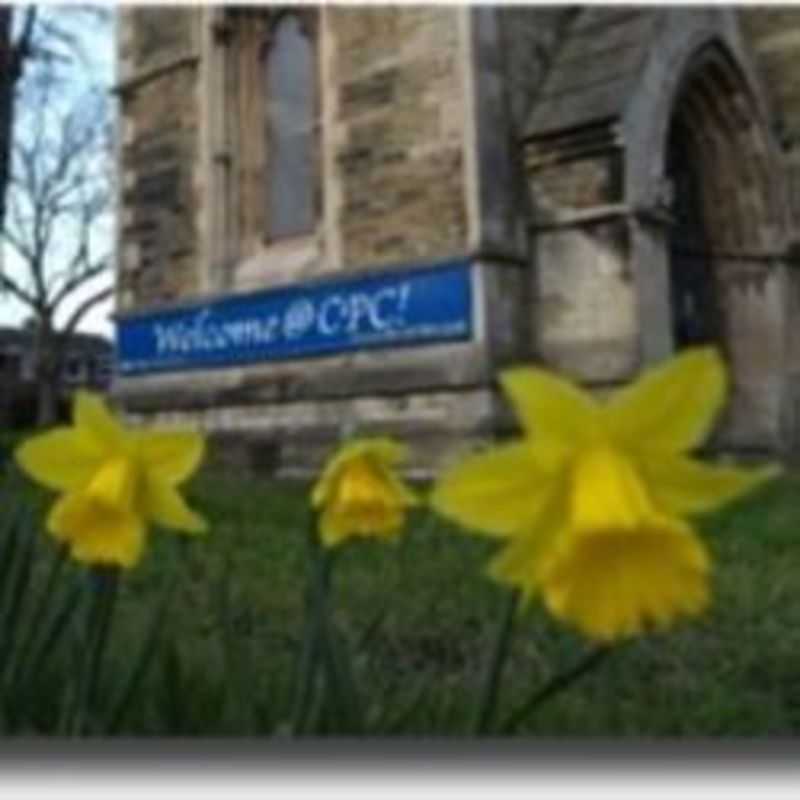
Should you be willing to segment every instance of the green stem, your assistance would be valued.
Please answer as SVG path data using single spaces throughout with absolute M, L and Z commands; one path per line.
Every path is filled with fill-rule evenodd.
M 299 677 L 293 716 L 292 730 L 294 734 L 302 733 L 304 728 L 315 687 L 317 673 L 324 644 L 322 640 L 325 635 L 328 594 L 330 587 L 333 554 L 332 550 L 321 547 L 317 532 L 317 515 L 313 512 L 310 516 L 308 535 L 309 560 L 311 572 L 306 594 L 306 628 L 298 673 Z
M 585 674 L 596 668 L 609 654 L 612 649 L 607 646 L 601 646 L 592 650 L 570 669 L 557 675 L 540 689 L 534 692 L 528 700 L 507 718 L 501 728 L 504 733 L 510 733 L 530 714 L 550 698 L 570 687 L 575 682 Z
M 86 724 L 95 708 L 102 664 L 108 639 L 109 631 L 119 585 L 119 570 L 115 568 L 94 568 L 89 575 L 93 596 L 90 610 L 87 641 L 87 651 L 77 712 L 73 727 L 73 732 L 80 734 L 85 732 Z
M 321 628 L 321 643 L 325 673 L 325 695 L 332 697 L 337 717 L 336 723 L 339 734 L 343 732 L 349 735 L 362 733 L 361 706 L 353 677 L 352 666 L 346 646 L 338 635 L 333 622 L 328 618 L 326 608 Z
M 161 598 L 154 611 L 147 635 L 125 685 L 109 717 L 104 731 L 106 735 L 118 732 L 126 714 L 149 668 L 163 635 L 164 629 L 164 621 L 167 617 L 177 581 L 173 579 L 165 580 Z
M 496 708 L 502 674 L 508 655 L 514 619 L 519 601 L 519 594 L 518 590 L 513 590 L 508 594 L 506 602 L 499 620 L 493 650 L 485 672 L 481 694 L 477 705 L 473 726 L 473 734 L 482 735 L 489 733 Z

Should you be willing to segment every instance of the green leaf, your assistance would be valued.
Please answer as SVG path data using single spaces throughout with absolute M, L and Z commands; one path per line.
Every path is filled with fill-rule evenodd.
M 137 658 L 134 663 L 113 707 L 104 726 L 106 734 L 113 734 L 118 732 L 141 684 L 145 677 L 151 665 L 164 631 L 164 619 L 171 602 L 176 584 L 175 580 L 165 580 L 161 598 L 155 606 L 148 628 L 147 632 Z

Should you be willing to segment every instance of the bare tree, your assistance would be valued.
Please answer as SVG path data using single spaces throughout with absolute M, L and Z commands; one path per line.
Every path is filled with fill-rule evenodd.
M 42 69 L 27 78 L 20 107 L 27 113 L 20 114 L 15 130 L 3 236 L 9 257 L 0 275 L 0 289 L 28 308 L 34 329 L 34 363 L 38 393 L 38 424 L 49 424 L 56 417 L 59 383 L 70 338 L 88 311 L 113 294 L 110 278 L 97 287 L 97 279 L 107 273 L 110 262 L 110 216 L 112 192 L 111 169 L 111 118 L 108 95 L 102 90 L 88 90 L 66 103 L 62 88 L 50 69 Z

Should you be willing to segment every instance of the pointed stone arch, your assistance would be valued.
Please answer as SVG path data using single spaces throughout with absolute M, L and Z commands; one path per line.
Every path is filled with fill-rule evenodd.
M 632 270 L 637 279 L 639 318 L 649 322 L 641 328 L 642 355 L 646 361 L 657 360 L 677 349 L 673 326 L 675 296 L 670 290 L 670 270 L 692 268 L 691 259 L 678 266 L 670 257 L 670 243 L 675 231 L 671 207 L 676 200 L 667 167 L 668 142 L 678 125 L 691 136 L 692 158 L 696 166 L 706 239 L 693 264 L 708 271 L 719 321 L 715 339 L 727 358 L 732 378 L 732 395 L 722 440 L 739 448 L 777 448 L 785 442 L 787 313 L 786 268 L 782 260 L 788 229 L 786 189 L 758 82 L 735 30 L 723 24 L 713 25 L 711 16 L 689 36 L 675 23 L 666 27 L 623 121 L 628 143 L 625 193 L 632 209 L 656 212 L 637 216 L 632 226 Z
M 786 190 L 758 80 L 740 36 L 735 12 L 729 9 L 677 9 L 605 11 L 580 14 L 530 116 L 524 145 L 535 214 L 536 266 L 542 304 L 537 347 L 543 358 L 589 382 L 612 383 L 629 378 L 637 369 L 671 355 L 676 348 L 670 274 L 671 244 L 675 223 L 668 157 L 678 126 L 696 170 L 708 237 L 702 249 L 721 311 L 717 339 L 731 367 L 734 390 L 722 439 L 738 447 L 778 447 L 785 436 L 787 307 L 786 276 L 781 254 L 785 251 L 788 216 Z M 594 306 L 572 311 L 570 326 L 558 324 L 553 308 L 573 304 L 576 297 Z M 579 320 L 587 319 L 582 342 L 567 341 Z M 606 359 L 588 356 L 607 347 Z M 576 173 L 583 193 L 574 190 Z

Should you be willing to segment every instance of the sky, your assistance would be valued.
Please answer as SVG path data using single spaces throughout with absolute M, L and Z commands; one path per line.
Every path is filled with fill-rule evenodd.
M 46 8 L 47 13 L 59 16 L 59 22 L 78 38 L 81 56 L 69 68 L 69 80 L 64 84 L 63 99 L 65 103 L 85 92 L 93 83 L 109 93 L 115 82 L 115 66 L 114 31 L 113 18 L 109 24 L 92 23 L 91 18 L 68 6 Z M 78 330 L 111 336 L 114 332 L 111 317 L 113 310 L 113 299 L 97 305 L 83 318 Z M 5 295 L 0 295 L 0 325 L 18 325 L 30 314 L 24 305 Z M 90 282 L 74 294 L 70 303 L 66 303 L 56 319 L 56 324 L 62 323 L 71 310 L 86 296 L 108 284 L 113 276 L 113 267 L 105 275 Z M 109 218 L 95 236 L 98 252 L 106 250 L 113 254 L 113 218 Z M 5 269 L 12 275 L 18 273 L 19 267 L 15 254 L 7 245 L 3 245 L 2 259 Z

